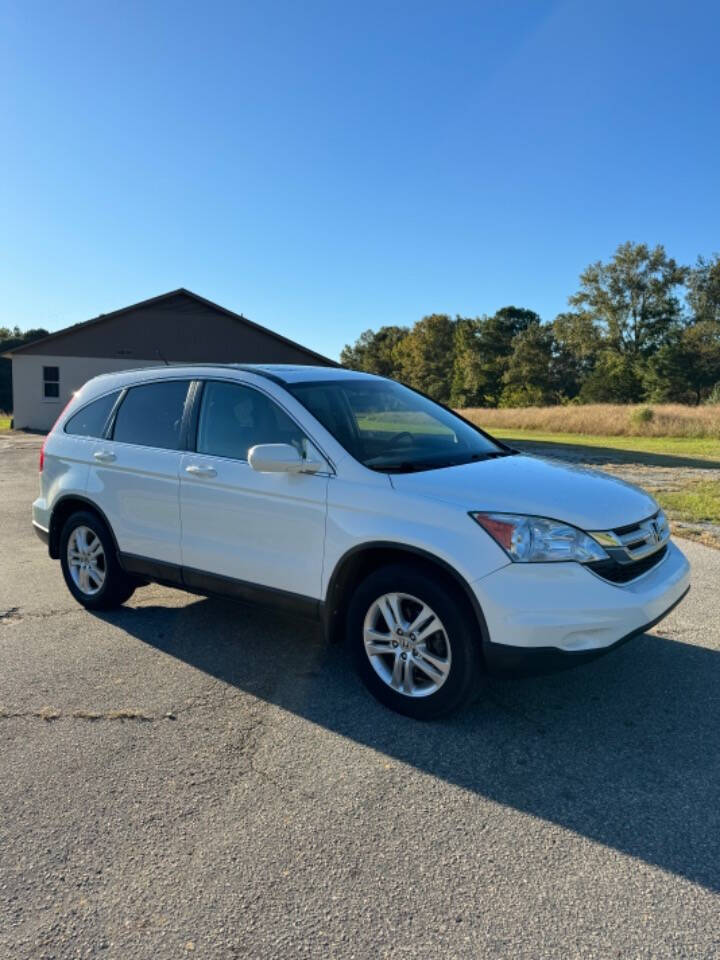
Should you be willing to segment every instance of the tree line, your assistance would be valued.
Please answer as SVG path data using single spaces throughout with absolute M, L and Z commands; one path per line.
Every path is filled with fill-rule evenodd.
M 41 328 L 32 329 L 24 332 L 17 327 L 12 328 L 0 326 L 0 411 L 7 412 L 12 411 L 12 365 L 10 359 L 2 357 L 3 353 L 21 345 L 48 335 L 48 331 Z
M 344 366 L 395 378 L 442 402 L 457 407 L 488 407 L 543 406 L 570 402 L 595 403 L 678 402 L 696 404 L 709 400 L 720 402 L 720 255 L 699 258 L 693 267 L 681 265 L 667 255 L 663 245 L 622 243 L 608 262 L 594 262 L 580 274 L 578 291 L 568 298 L 569 309 L 545 324 L 534 310 L 507 305 L 490 316 L 465 317 L 434 314 L 422 318 L 411 327 L 389 326 L 363 332 L 356 342 L 343 348 L 340 359 Z

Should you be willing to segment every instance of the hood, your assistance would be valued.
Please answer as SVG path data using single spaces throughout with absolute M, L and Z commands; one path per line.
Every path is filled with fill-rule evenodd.
M 658 508 L 652 497 L 638 488 L 609 474 L 526 455 L 514 455 L 496 459 L 415 473 L 391 475 L 391 482 L 396 489 L 405 493 L 434 498 L 459 505 L 468 510 L 492 511 L 542 516 L 571 524 L 583 530 L 604 530 L 631 524 L 651 516 Z

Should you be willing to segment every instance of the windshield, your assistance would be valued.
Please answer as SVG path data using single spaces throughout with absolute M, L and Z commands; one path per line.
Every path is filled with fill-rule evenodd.
M 286 387 L 353 457 L 371 469 L 386 472 L 410 472 L 456 465 L 506 455 L 512 452 L 441 406 L 394 381 L 367 378 L 292 384 Z

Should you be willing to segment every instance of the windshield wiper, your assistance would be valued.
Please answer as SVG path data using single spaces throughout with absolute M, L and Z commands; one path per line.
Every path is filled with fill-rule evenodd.
M 433 463 L 417 462 L 400 462 L 402 463 L 385 465 L 379 464 L 374 464 L 369 468 L 379 472 L 394 473 L 407 473 L 430 469 L 438 465 Z M 445 466 L 448 464 L 440 464 L 440 466 Z
M 517 452 L 513 450 L 500 450 L 498 451 L 488 451 L 471 454 L 468 459 L 460 460 L 453 462 L 457 465 L 461 465 L 465 463 L 476 462 L 481 462 L 487 460 L 513 455 Z
M 421 461 L 403 462 L 399 464 L 393 464 L 384 466 L 380 465 L 373 465 L 372 469 L 382 472 L 395 473 L 406 473 L 430 470 L 462 465 L 471 461 L 464 460 L 432 461 Z

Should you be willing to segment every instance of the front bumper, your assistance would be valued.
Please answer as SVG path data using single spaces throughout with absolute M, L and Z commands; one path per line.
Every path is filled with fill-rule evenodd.
M 487 666 L 494 671 L 536 671 L 568 666 L 597 657 L 658 622 L 682 599 L 689 589 L 689 564 L 680 550 L 670 541 L 665 557 L 651 570 L 627 584 L 609 583 L 578 563 L 510 564 L 472 584 L 488 628 L 484 649 Z

